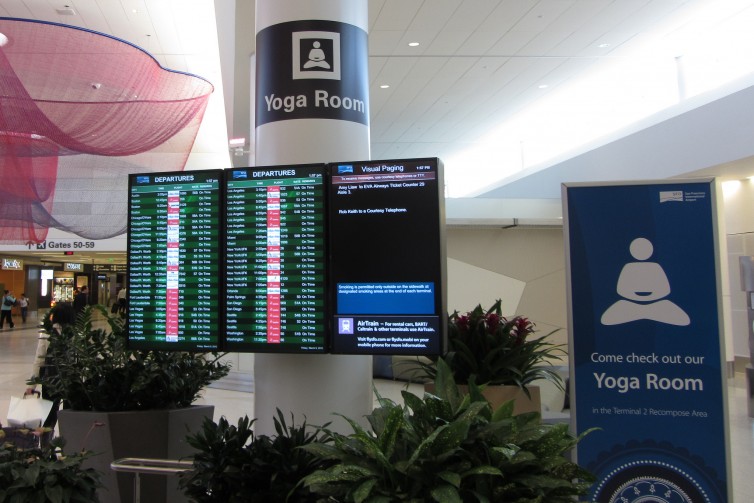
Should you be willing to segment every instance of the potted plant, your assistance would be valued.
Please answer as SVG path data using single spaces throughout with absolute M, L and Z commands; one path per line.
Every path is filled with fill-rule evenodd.
M 75 502 L 83 503 L 90 502 L 98 502 L 97 490 L 100 486 L 100 473 L 93 469 L 82 467 L 83 462 L 90 457 L 91 453 L 78 453 L 63 455 L 61 451 L 65 443 L 61 437 L 55 438 L 47 447 L 21 448 L 6 439 L 4 431 L 0 430 L 0 502 L 20 502 L 53 501 L 62 503 Z M 20 435 L 37 435 L 40 433 L 27 430 L 15 430 Z
M 368 417 L 371 429 L 362 428 L 356 421 L 346 418 L 353 429 L 353 434 L 345 435 L 324 429 L 331 443 L 319 442 L 306 445 L 303 449 L 335 464 L 306 476 L 300 483 L 322 497 L 321 501 L 371 503 L 394 501 L 429 502 L 496 501 L 572 503 L 575 497 L 585 494 L 594 476 L 563 456 L 581 440 L 571 435 L 566 424 L 542 424 L 538 412 L 513 415 L 513 401 L 508 401 L 496 410 L 486 401 L 478 387 L 470 380 L 467 394 L 463 393 L 454 382 L 450 369 L 441 358 L 435 369 L 436 395 L 426 394 L 421 398 L 403 390 L 404 406 L 378 396 L 379 406 Z
M 198 430 L 204 419 L 213 415 L 213 406 L 192 406 L 204 387 L 227 374 L 229 366 L 219 361 L 220 356 L 181 352 L 136 350 L 127 348 L 124 324 L 120 316 L 112 315 L 102 306 L 87 306 L 73 324 L 65 326 L 60 332 L 53 330 L 48 315 L 43 323 L 49 338 L 48 359 L 54 366 L 54 371 L 45 373 L 33 383 L 41 383 L 48 396 L 61 398 L 64 407 L 59 414 L 59 429 L 72 451 L 77 452 L 85 448 L 99 454 L 86 461 L 87 465 L 98 468 L 102 473 L 108 501 L 133 501 L 132 474 L 112 472 L 109 465 L 113 460 L 128 457 L 175 459 L 190 454 L 193 450 L 185 441 L 186 432 Z M 166 493 L 177 493 L 177 481 L 163 476 L 147 475 L 142 477 L 142 495 L 153 501 L 164 501 Z
M 417 367 L 414 374 L 434 381 L 437 371 L 437 362 L 442 359 L 448 366 L 456 383 L 465 387 L 473 379 L 477 384 L 484 385 L 487 398 L 497 405 L 511 398 L 516 400 L 515 413 L 540 410 L 539 388 L 531 383 L 540 380 L 550 381 L 559 389 L 564 390 L 563 380 L 553 367 L 553 362 L 560 361 L 566 353 L 562 346 L 550 342 L 546 339 L 551 334 L 535 337 L 535 326 L 528 318 L 521 316 L 506 317 L 502 315 L 501 299 L 496 301 L 487 311 L 480 304 L 470 311 L 462 314 L 456 311 L 448 317 L 448 352 L 440 357 L 433 357 L 428 361 L 410 362 Z M 431 393 L 433 384 L 429 383 L 427 387 Z
M 245 417 L 239 419 L 237 426 L 231 425 L 223 416 L 216 424 L 207 418 L 199 432 L 189 435 L 187 440 L 197 451 L 193 458 L 193 469 L 180 475 L 180 486 L 191 500 L 198 503 L 267 502 L 312 503 L 316 501 L 316 496 L 298 483 L 304 477 L 329 464 L 301 448 L 321 440 L 319 430 L 309 431 L 306 422 L 298 427 L 293 423 L 288 427 L 281 411 L 277 409 L 277 417 L 273 418 L 277 435 L 273 437 L 263 435 L 255 436 L 251 428 L 255 421 Z

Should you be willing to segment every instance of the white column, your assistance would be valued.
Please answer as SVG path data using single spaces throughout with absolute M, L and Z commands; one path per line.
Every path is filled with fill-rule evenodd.
M 256 112 L 255 149 L 257 166 L 369 159 L 367 15 L 367 0 L 324 0 L 315 2 L 296 0 L 256 0 Z M 257 354 L 255 358 L 255 413 L 257 434 L 274 434 L 273 417 L 277 407 L 288 417 L 293 413 L 299 425 L 305 416 L 308 423 L 318 425 L 333 421 L 334 428 L 347 433 L 351 428 L 333 413 L 339 413 L 362 423 L 372 407 L 372 361 L 370 356 Z

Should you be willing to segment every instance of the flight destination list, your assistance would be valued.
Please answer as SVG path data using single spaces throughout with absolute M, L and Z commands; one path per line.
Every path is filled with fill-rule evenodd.
M 142 174 L 129 176 L 129 223 L 128 246 L 129 279 L 128 290 L 128 341 L 130 347 L 151 349 L 210 350 L 218 349 L 220 319 L 218 278 L 221 261 L 221 169 L 203 171 Z
M 325 312 L 326 284 L 324 165 L 243 168 L 226 171 L 226 350 L 294 353 L 326 352 L 326 316 Z

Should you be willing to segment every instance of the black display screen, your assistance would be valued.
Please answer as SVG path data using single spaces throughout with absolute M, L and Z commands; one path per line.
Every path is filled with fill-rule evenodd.
M 129 175 L 128 235 L 127 246 L 129 272 L 127 290 L 128 309 L 127 320 L 128 345 L 133 348 L 205 351 L 218 349 L 222 317 L 220 271 L 222 261 L 220 241 L 223 234 L 222 217 L 222 170 L 204 170 L 200 171 L 138 174 Z
M 437 158 L 384 161 L 362 161 L 329 165 L 329 236 L 332 319 L 332 352 L 350 354 L 386 354 L 435 355 L 444 352 L 446 333 L 444 207 L 442 166 Z
M 239 168 L 227 170 L 225 178 L 226 194 L 226 283 L 225 298 L 227 307 L 225 349 L 232 351 L 295 353 L 321 353 L 327 350 L 326 248 L 325 227 L 326 217 L 324 165 L 289 166 Z

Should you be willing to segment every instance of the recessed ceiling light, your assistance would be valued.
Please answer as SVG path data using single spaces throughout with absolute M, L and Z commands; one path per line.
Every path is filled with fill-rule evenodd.
M 385 84 L 381 85 L 380 86 L 381 89 L 386 89 L 390 87 L 389 85 Z
M 7 36 L 2 33 L 0 33 L 0 47 L 4 46 L 8 43 L 9 39 L 8 40 Z
M 611 44 L 607 43 L 602 43 L 597 46 L 600 48 L 606 48 L 610 47 Z
M 420 43 L 418 42 L 412 42 L 408 43 L 408 46 L 412 47 L 416 47 L 420 45 Z
M 545 89 L 549 87 L 549 85 L 547 84 L 542 84 L 538 85 L 538 88 L 541 89 Z

